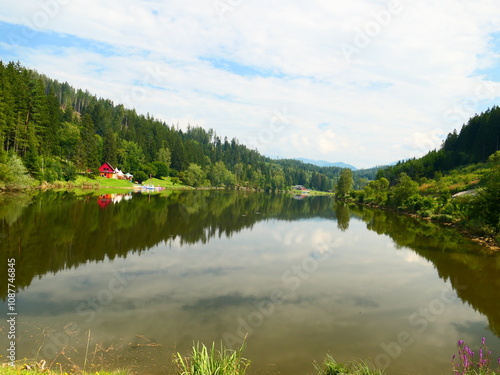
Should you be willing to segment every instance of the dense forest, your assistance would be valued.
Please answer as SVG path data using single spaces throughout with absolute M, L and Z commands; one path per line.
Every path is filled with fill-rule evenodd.
M 436 174 L 441 174 L 457 168 L 472 164 L 483 163 L 487 161 L 490 156 L 500 149 L 500 108 L 497 105 L 481 114 L 473 116 L 467 123 L 463 125 L 459 133 L 455 130 L 447 136 L 439 150 L 433 150 L 421 158 L 408 160 L 378 172 L 378 177 L 386 177 L 389 181 L 394 182 L 399 174 L 404 172 L 415 180 L 422 178 L 434 178 Z
M 320 167 L 294 160 L 273 160 L 241 144 L 235 139 L 222 138 L 214 131 L 191 125 L 184 131 L 147 115 L 138 114 L 134 110 L 72 87 L 67 83 L 62 83 L 12 62 L 6 64 L 0 61 L 0 190 L 22 188 L 35 181 L 72 181 L 80 174 L 97 176 L 99 167 L 105 162 L 134 175 L 134 181 L 142 182 L 151 176 L 159 178 L 169 176 L 191 186 L 207 186 L 244 187 L 267 190 L 285 190 L 293 185 L 304 185 L 313 189 L 325 191 L 331 190 L 342 169 L 335 167 Z

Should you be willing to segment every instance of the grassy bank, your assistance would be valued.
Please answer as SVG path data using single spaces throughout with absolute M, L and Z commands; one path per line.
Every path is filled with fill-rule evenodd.
M 173 358 L 176 369 L 175 374 L 182 375 L 245 375 L 252 361 L 243 357 L 243 352 L 246 344 L 235 350 L 226 348 L 221 344 L 219 349 L 213 342 L 210 348 L 199 342 L 194 344 L 189 355 L 184 355 L 180 353 L 176 353 Z M 487 347 L 483 337 L 480 349 L 476 352 L 467 346 L 463 340 L 458 340 L 458 355 L 453 355 L 450 365 L 450 373 L 458 375 L 500 375 L 500 356 L 497 361 L 492 361 L 492 353 Z M 328 354 L 321 364 L 313 363 L 311 369 L 316 371 L 316 375 L 384 375 L 385 371 L 370 365 L 363 361 L 354 361 L 346 363 L 340 363 Z M 45 368 L 45 360 L 39 363 L 25 364 L 14 367 L 4 366 L 0 368 L 0 375 L 33 375 L 42 373 L 52 375 L 68 374 L 62 370 Z M 125 370 L 87 372 L 74 370 L 71 372 L 83 375 L 132 375 L 132 371 Z M 140 371 L 135 373 L 142 374 Z
M 69 374 L 66 372 L 56 371 L 39 367 L 35 365 L 30 367 L 23 366 L 15 368 L 9 366 L 0 368 L 0 375 L 37 375 L 41 374 L 54 375 L 62 375 Z M 110 372 L 109 371 L 89 372 L 83 372 L 79 374 L 83 375 L 130 375 L 131 373 L 126 370 L 118 370 Z
M 334 193 L 330 192 L 319 191 L 313 190 L 309 190 L 305 192 L 301 190 L 291 190 L 289 193 L 292 195 L 296 195 L 315 196 L 334 196 Z
M 103 177 L 90 178 L 90 177 L 80 175 L 73 181 L 56 181 L 50 184 L 46 183 L 39 184 L 41 189 L 72 189 L 76 188 L 89 189 L 102 189 L 106 188 L 123 189 L 133 189 L 141 184 L 135 184 L 126 180 L 110 179 Z M 190 188 L 179 182 L 174 184 L 170 177 L 160 179 L 154 178 L 144 181 L 142 185 L 152 185 L 159 187 L 171 189 L 177 189 Z

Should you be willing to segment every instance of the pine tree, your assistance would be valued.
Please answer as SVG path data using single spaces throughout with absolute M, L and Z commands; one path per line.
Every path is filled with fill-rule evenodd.
M 103 153 L 103 162 L 107 162 L 114 166 L 118 165 L 117 152 L 117 147 L 116 136 L 111 130 L 107 130 L 104 138 Z
M 79 151 L 83 153 L 83 158 L 84 166 L 89 169 L 96 171 L 99 167 L 99 161 L 98 146 L 95 131 L 95 127 L 92 119 L 88 113 L 82 117 L 81 124 L 81 143 L 80 147 L 84 149 Z

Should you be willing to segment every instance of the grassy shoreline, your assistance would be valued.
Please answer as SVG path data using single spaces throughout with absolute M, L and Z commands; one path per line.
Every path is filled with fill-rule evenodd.
M 78 176 L 75 181 L 56 181 L 50 184 L 45 182 L 40 184 L 37 188 L 42 190 L 59 189 L 70 189 L 79 188 L 92 190 L 106 188 L 128 189 L 131 190 L 139 188 L 142 185 L 153 185 L 157 187 L 175 189 L 188 189 L 192 188 L 180 183 L 174 184 L 170 178 L 157 179 L 155 178 L 149 179 L 143 182 L 143 184 L 136 184 L 126 180 L 109 179 L 104 177 L 97 177 L 93 179 L 88 177 Z
M 173 355 L 172 361 L 176 368 L 174 373 L 178 375 L 246 375 L 247 369 L 251 366 L 251 361 L 243 356 L 245 342 L 235 350 L 224 347 L 221 342 L 219 350 L 214 342 L 208 347 L 201 342 L 193 343 L 190 355 L 184 355 L 178 352 Z M 450 364 L 450 373 L 461 375 L 500 375 L 500 356 L 496 362 L 485 344 L 485 338 L 482 338 L 482 344 L 478 355 L 462 340 L 458 340 L 458 355 L 453 355 Z M 316 370 L 316 375 L 385 375 L 385 370 L 361 360 L 350 361 L 345 363 L 338 362 L 330 355 L 326 355 L 322 363 L 312 362 L 312 369 Z M 5 362 L 0 369 L 0 375 L 33 375 L 37 374 L 62 375 L 69 374 L 62 369 L 54 370 L 45 367 L 47 363 L 43 360 L 30 364 L 26 363 L 15 366 L 10 366 Z M 142 374 L 126 369 L 119 369 L 111 371 L 102 370 L 98 371 L 85 371 L 85 364 L 83 370 L 77 366 L 72 369 L 71 374 L 90 375 L 123 375 Z M 497 369 L 492 368 L 498 363 Z

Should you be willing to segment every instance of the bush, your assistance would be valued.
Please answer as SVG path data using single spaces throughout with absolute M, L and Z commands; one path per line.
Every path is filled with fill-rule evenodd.
M 414 194 L 404 201 L 403 204 L 406 207 L 410 210 L 415 212 L 422 211 L 428 211 L 433 209 L 434 207 L 434 202 L 431 198 L 427 197 L 422 197 L 422 196 L 418 194 Z
M 364 190 L 358 190 L 351 192 L 351 194 L 352 198 L 357 202 L 361 203 L 365 202 L 365 200 L 366 194 Z
M 24 165 L 21 159 L 16 155 L 12 155 L 10 156 L 3 156 L 0 160 L 0 190 L 21 190 L 29 188 L 34 186 L 34 181 L 29 175 L 28 171 Z
M 77 176 L 77 171 L 76 167 L 72 164 L 65 164 L 63 167 L 63 177 L 65 181 L 75 181 L 75 180 Z
M 425 218 L 431 217 L 432 215 L 432 211 L 430 210 L 420 210 L 418 211 L 417 212 L 417 213 L 420 217 Z
M 409 198 L 413 196 L 418 194 L 418 184 L 414 181 L 405 173 L 401 173 L 398 178 L 397 184 L 393 187 L 392 192 L 392 204 L 397 207 L 401 205 L 405 201 Z
M 142 183 L 147 180 L 148 180 L 148 176 L 145 172 L 141 171 L 140 171 L 133 173 L 134 177 L 134 180 L 138 182 L 138 183 Z
M 52 169 L 48 169 L 48 167 L 45 171 L 45 172 L 43 175 L 43 180 L 49 183 L 53 183 L 54 181 L 58 180 L 58 176 L 57 172 Z
M 449 204 L 444 205 L 441 210 L 440 209 L 441 214 L 450 215 L 454 214 L 456 211 L 456 209 L 453 204 L 447 203 Z
M 159 161 L 156 161 L 151 164 L 154 166 L 155 170 L 154 177 L 160 179 L 163 177 L 168 177 L 169 173 L 169 169 L 168 165 L 164 163 Z
M 431 217 L 432 220 L 437 222 L 446 223 L 451 223 L 453 222 L 453 218 L 451 215 L 445 214 L 438 214 L 440 215 L 435 215 Z

